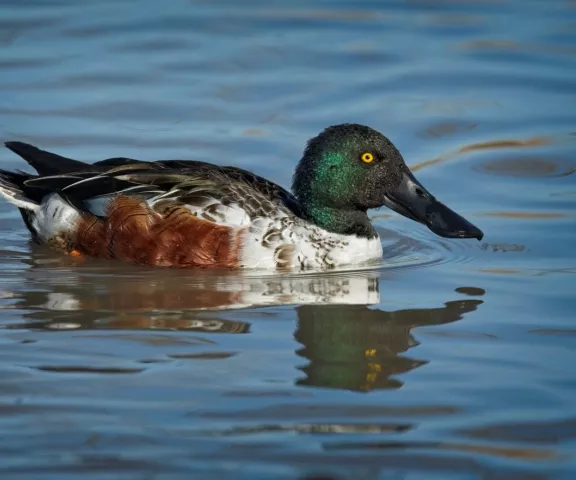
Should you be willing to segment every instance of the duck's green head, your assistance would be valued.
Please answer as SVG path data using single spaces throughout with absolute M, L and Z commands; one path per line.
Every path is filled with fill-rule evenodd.
M 304 215 L 319 226 L 335 233 L 352 234 L 371 237 L 375 232 L 366 214 L 368 209 L 386 206 L 411 219 L 427 225 L 437 235 L 454 238 L 483 238 L 483 232 L 437 200 L 419 183 L 407 167 L 401 154 L 388 138 L 370 127 L 356 124 L 343 124 L 329 127 L 309 141 L 295 172 L 292 189 L 299 202 Z

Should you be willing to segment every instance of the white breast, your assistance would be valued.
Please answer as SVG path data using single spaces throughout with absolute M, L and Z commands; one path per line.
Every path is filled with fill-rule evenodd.
M 281 215 L 275 218 L 258 218 L 252 221 L 243 238 L 243 243 L 241 247 L 240 264 L 246 268 L 285 270 L 289 271 L 314 270 L 327 270 L 342 266 L 361 265 L 381 258 L 383 251 L 379 237 L 369 239 L 352 235 L 335 234 L 296 218 Z
M 59 195 L 55 193 L 44 198 L 39 208 L 36 209 L 31 219 L 31 226 L 41 240 L 45 242 L 53 238 L 66 233 L 74 231 L 80 218 L 79 212 L 74 208 Z

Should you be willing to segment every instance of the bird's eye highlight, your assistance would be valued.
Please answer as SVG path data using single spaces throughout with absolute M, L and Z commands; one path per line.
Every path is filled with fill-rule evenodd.
M 365 163 L 369 163 L 373 162 L 374 158 L 373 154 L 366 152 L 361 155 L 361 160 Z

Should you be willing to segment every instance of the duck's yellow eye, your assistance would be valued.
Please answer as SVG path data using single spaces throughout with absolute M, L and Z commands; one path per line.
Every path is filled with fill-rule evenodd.
M 367 152 L 363 154 L 362 153 L 361 160 L 365 163 L 371 163 L 374 159 L 374 158 L 373 154 Z

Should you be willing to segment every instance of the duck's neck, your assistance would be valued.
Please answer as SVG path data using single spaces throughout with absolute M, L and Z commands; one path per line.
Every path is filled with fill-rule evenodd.
M 301 205 L 304 215 L 309 221 L 330 232 L 346 235 L 354 235 L 367 238 L 375 238 L 377 234 L 366 213 L 359 210 L 347 210 L 329 207 L 316 204 L 309 204 L 307 205 Z

